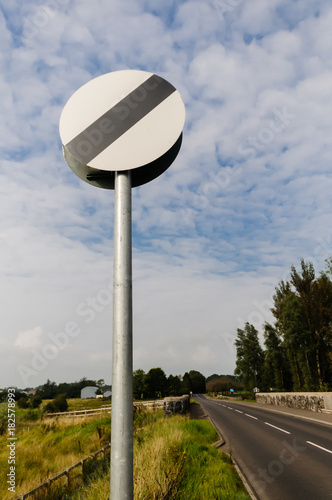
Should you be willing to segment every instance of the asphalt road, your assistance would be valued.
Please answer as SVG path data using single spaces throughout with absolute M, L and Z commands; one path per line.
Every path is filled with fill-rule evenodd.
M 263 500 L 311 500 L 332 499 L 332 426 L 325 424 L 302 419 L 297 416 L 293 416 L 277 413 L 250 405 L 220 400 L 210 400 L 199 394 L 195 399 L 200 403 L 225 440 L 225 451 L 231 453 L 258 499 Z

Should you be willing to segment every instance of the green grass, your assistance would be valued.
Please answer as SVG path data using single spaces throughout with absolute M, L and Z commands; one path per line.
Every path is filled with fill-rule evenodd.
M 229 457 L 212 446 L 219 438 L 213 426 L 207 421 L 190 420 L 182 416 L 174 416 L 164 419 L 160 412 L 139 431 L 135 433 L 134 448 L 134 500 L 246 500 L 250 499 Z M 98 477 L 91 483 L 80 490 L 73 498 L 77 500 L 109 500 L 109 473 Z
M 134 480 L 135 500 L 248 500 L 249 498 L 229 458 L 211 445 L 219 439 L 214 427 L 207 421 L 191 420 L 182 416 L 171 416 L 164 420 L 163 411 L 150 412 L 141 408 L 136 408 L 134 416 Z M 0 436 L 0 498 L 4 500 L 12 500 L 21 493 L 25 493 L 94 452 L 109 443 L 110 435 L 110 416 L 98 416 L 81 419 L 64 418 L 56 419 L 46 418 L 40 419 L 40 410 L 18 410 L 16 457 L 16 495 L 8 493 L 5 476 L 8 470 L 7 434 Z M 108 461 L 91 462 L 92 475 L 86 484 L 79 486 L 75 493 L 62 494 L 58 498 L 78 500 L 109 500 L 110 483 Z M 77 407 L 85 406 L 86 401 L 75 400 Z M 96 404 L 96 400 L 87 402 Z
M 5 478 L 9 467 L 8 463 L 7 434 L 0 436 L 0 498 L 4 500 L 16 498 L 20 493 L 25 493 L 42 483 L 48 478 L 54 476 L 109 443 L 110 437 L 110 416 L 99 416 L 75 419 L 70 418 L 57 420 L 53 418 L 45 418 L 41 420 L 38 416 L 39 410 L 17 410 L 16 443 L 16 496 L 8 492 Z M 37 415 L 38 419 L 28 420 L 32 416 Z
M 68 405 L 68 411 L 78 410 L 89 409 L 99 408 L 103 406 L 107 406 L 111 405 L 111 400 L 109 399 L 105 399 L 101 398 L 95 399 L 94 398 L 81 400 L 82 399 L 76 398 L 72 398 L 74 399 L 67 399 Z

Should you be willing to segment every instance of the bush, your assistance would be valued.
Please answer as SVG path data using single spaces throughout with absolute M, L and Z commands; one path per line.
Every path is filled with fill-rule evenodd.
M 41 400 L 40 396 L 33 396 L 33 398 L 31 400 L 30 404 L 31 408 L 35 408 L 34 409 L 39 407 L 42 402 L 42 398 Z
M 22 421 L 36 421 L 39 419 L 40 415 L 40 414 L 39 410 L 30 408 L 25 412 L 23 413 L 21 417 Z
M 55 408 L 53 404 L 53 402 L 50 402 L 46 404 L 44 408 L 44 412 L 47 413 L 52 413 L 56 412 Z
M 68 404 L 66 398 L 64 394 L 60 394 L 52 401 L 47 404 L 44 408 L 45 413 L 52 413 L 63 412 L 67 411 L 68 407 Z
M 57 412 L 63 412 L 67 411 L 68 408 L 68 404 L 66 398 L 64 394 L 61 394 L 57 396 L 56 397 L 52 402 Z
M 29 406 L 29 401 L 27 397 L 21 397 L 17 402 L 18 407 L 24 409 L 28 408 Z
M 8 424 L 8 413 L 7 408 L 3 407 L 1 407 L 0 410 L 0 436 L 4 434 L 7 430 Z

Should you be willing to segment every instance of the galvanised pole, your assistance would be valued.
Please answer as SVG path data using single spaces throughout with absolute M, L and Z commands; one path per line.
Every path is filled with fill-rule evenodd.
M 112 397 L 111 442 L 111 500 L 133 500 L 133 392 L 132 388 L 133 372 L 132 352 L 133 348 L 132 335 L 132 227 L 131 216 L 132 212 L 131 203 L 131 171 L 115 172 L 114 240 L 113 304 L 113 334 Z

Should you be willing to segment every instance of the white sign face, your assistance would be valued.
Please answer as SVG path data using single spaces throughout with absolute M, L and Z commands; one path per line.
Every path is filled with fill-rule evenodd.
M 68 101 L 63 110 L 60 120 L 60 132 L 66 160 L 69 165 L 80 178 L 92 184 L 112 188 L 112 180 L 116 171 L 132 170 L 133 185 L 138 185 L 153 179 L 168 167 L 176 156 L 181 144 L 182 134 L 185 118 L 184 104 L 178 91 L 167 81 L 152 73 L 135 70 L 123 70 L 100 76 L 81 87 Z

